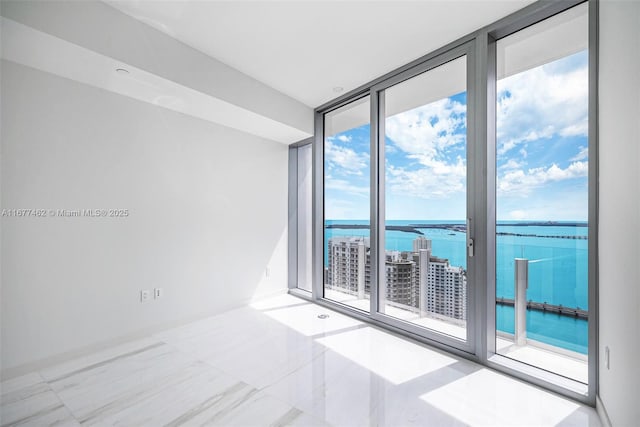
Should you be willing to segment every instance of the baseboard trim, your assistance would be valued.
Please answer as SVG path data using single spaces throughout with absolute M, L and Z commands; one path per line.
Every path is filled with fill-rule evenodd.
M 0 370 L 0 380 L 4 381 L 34 372 L 42 370 L 62 363 L 116 346 L 137 340 L 150 337 L 152 335 L 160 332 L 221 314 L 248 305 L 259 300 L 270 298 L 287 292 L 286 288 L 281 290 L 265 293 L 256 297 L 251 297 L 237 303 L 218 309 L 214 312 L 204 313 L 179 319 L 174 321 L 164 322 L 153 327 L 141 330 L 115 338 L 102 341 L 84 346 L 65 352 L 57 354 L 31 362 Z
M 604 427 L 612 427 L 612 424 L 605 407 L 599 395 L 596 395 L 596 410 L 601 422 L 603 426 Z

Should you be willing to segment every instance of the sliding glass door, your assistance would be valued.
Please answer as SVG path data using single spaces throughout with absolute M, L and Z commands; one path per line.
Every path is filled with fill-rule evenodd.
M 468 64 L 466 49 L 459 49 L 439 57 L 421 67 L 399 76 L 375 88 L 380 112 L 378 151 L 379 179 L 377 252 L 378 267 L 377 312 L 381 320 L 431 338 L 459 344 L 468 340 L 467 326 L 470 302 L 467 246 L 469 241 L 467 224 L 470 217 L 467 192 L 468 160 L 467 90 Z
M 448 52 L 372 87 L 368 94 L 325 113 L 323 117 L 323 265 L 322 298 L 362 312 L 381 322 L 472 352 L 468 325 L 473 311 L 472 271 L 468 261 L 473 254 L 468 226 L 472 217 L 467 183 L 470 170 L 468 87 L 471 80 L 471 42 Z

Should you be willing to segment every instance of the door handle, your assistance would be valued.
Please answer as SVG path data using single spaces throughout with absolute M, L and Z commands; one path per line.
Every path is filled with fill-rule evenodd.
M 468 217 L 467 221 L 467 225 L 466 229 L 467 235 L 467 249 L 468 257 L 473 257 L 474 255 L 474 239 L 472 238 L 471 229 L 472 219 Z

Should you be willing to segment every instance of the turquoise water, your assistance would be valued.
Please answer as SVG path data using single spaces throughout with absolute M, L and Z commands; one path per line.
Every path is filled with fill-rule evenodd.
M 496 297 L 514 298 L 514 258 L 529 258 L 529 286 L 526 299 L 588 310 L 587 278 L 588 274 L 588 241 L 580 239 L 566 239 L 555 237 L 534 237 L 498 235 L 496 245 Z M 530 338 L 556 346 L 585 354 L 587 350 L 588 329 L 586 320 L 531 310 L 527 314 L 527 334 Z M 441 229 L 419 228 L 432 242 L 433 255 L 449 259 L 451 265 L 466 267 L 466 237 L 464 233 Z M 551 226 L 530 225 L 517 227 L 514 222 L 503 221 L 497 228 L 497 232 L 545 236 L 587 236 L 587 227 L 558 223 Z M 387 250 L 412 251 L 413 241 L 419 234 L 400 231 L 385 231 L 385 246 Z M 514 333 L 513 306 L 496 306 L 496 326 L 499 331 Z M 369 229 L 325 229 L 325 241 L 334 236 L 369 236 Z M 386 222 L 390 225 L 433 224 L 464 224 L 464 221 L 448 221 L 395 220 Z M 368 221 L 343 220 L 327 220 L 326 224 L 368 224 Z M 325 244 L 325 264 L 327 259 L 327 248 Z

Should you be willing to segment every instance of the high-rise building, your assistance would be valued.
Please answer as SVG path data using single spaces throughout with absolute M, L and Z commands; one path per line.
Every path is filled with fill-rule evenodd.
M 421 236 L 413 240 L 413 252 L 385 251 L 385 290 L 386 302 L 395 304 L 419 311 L 422 316 L 433 314 L 466 321 L 466 272 L 462 267 L 450 266 L 448 259 L 433 257 L 431 240 Z M 330 288 L 363 298 L 370 292 L 371 273 L 370 239 L 363 237 L 335 237 L 328 240 L 328 255 L 327 284 Z
M 327 282 L 332 288 L 352 295 L 356 295 L 360 298 L 365 298 L 365 272 L 366 254 L 369 250 L 370 246 L 368 238 L 360 237 L 335 237 L 328 240 L 328 263 Z
M 416 265 L 414 261 L 408 257 L 408 252 L 391 251 L 387 251 L 385 255 L 385 277 L 386 301 L 412 307 L 418 307 L 419 292 L 416 286 Z
M 432 248 L 431 244 L 431 240 L 423 236 L 420 236 L 413 240 L 413 252 L 418 252 L 421 250 L 431 250 Z
M 448 259 L 434 257 L 430 257 L 428 267 L 426 297 L 426 311 L 455 319 L 466 320 L 466 303 L 467 299 L 466 294 L 466 272 L 462 267 L 450 266 Z

